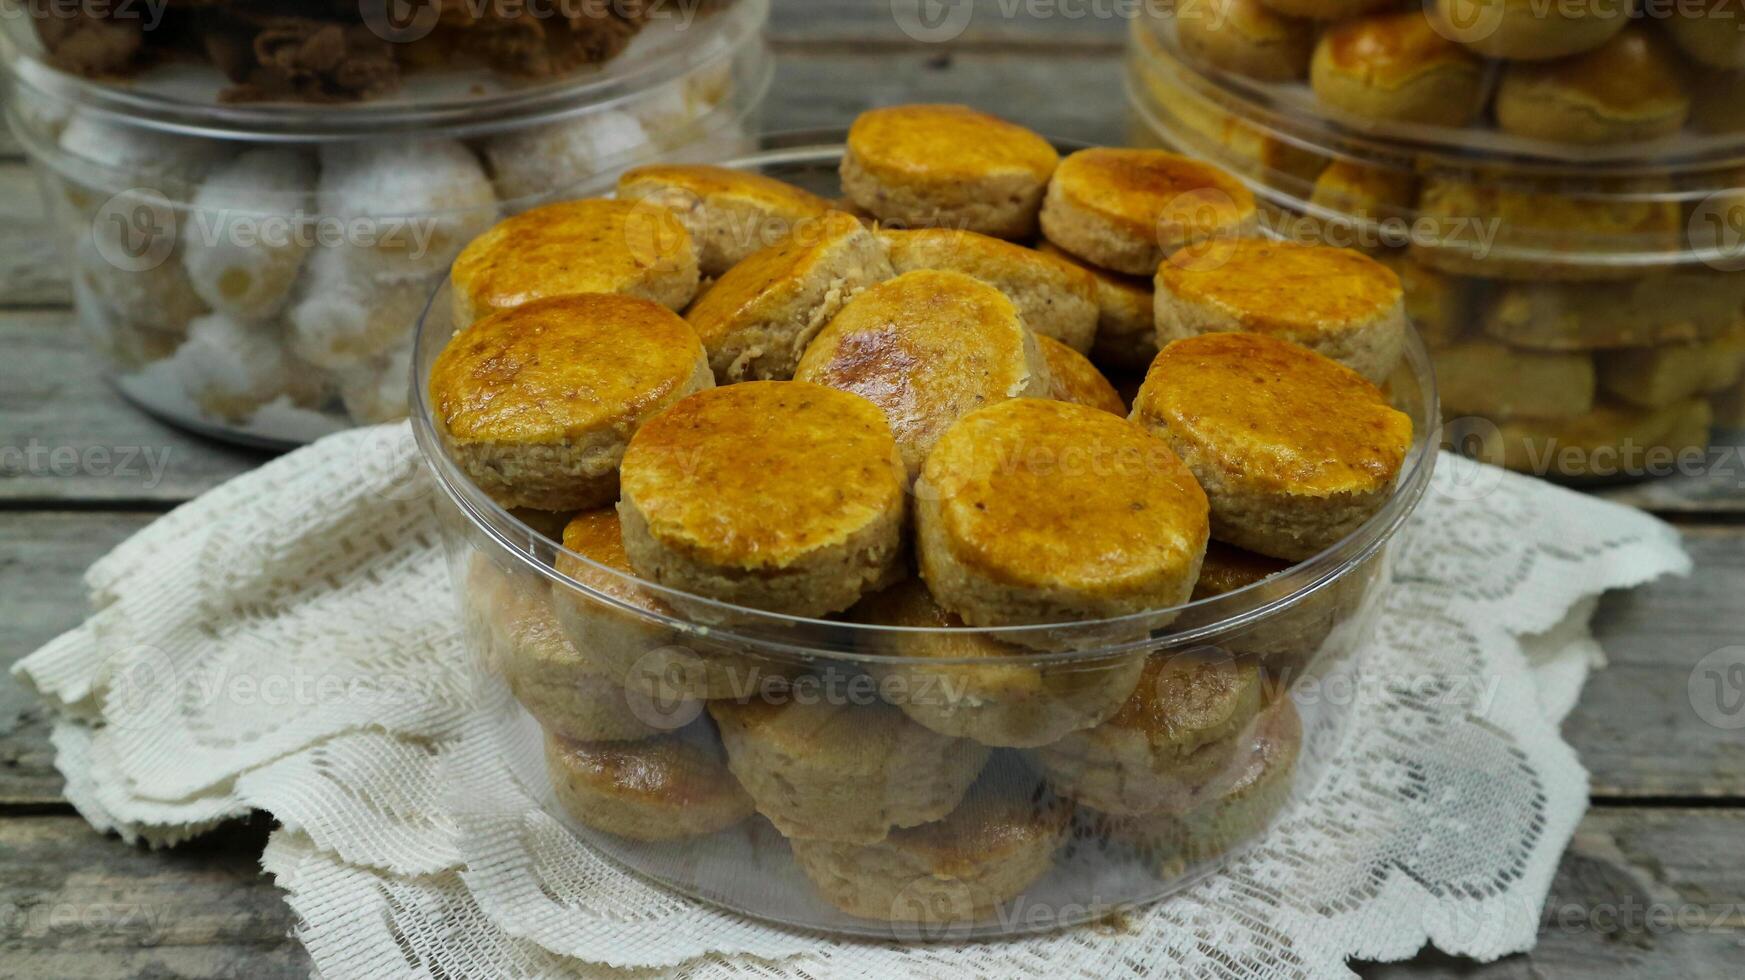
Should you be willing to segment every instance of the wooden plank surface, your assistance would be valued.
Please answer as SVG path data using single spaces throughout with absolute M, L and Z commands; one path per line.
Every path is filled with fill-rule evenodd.
M 1735 977 L 1745 959 L 1745 881 L 1736 858 L 1745 825 L 1745 741 L 1704 722 L 1690 698 L 1690 670 L 1706 653 L 1745 641 L 1745 466 L 1604 491 L 1603 496 L 1683 518 L 1697 574 L 1605 598 L 1595 624 L 1612 664 L 1595 675 L 1564 730 L 1590 769 L 1600 807 L 1589 814 L 1560 870 L 1537 952 L 1486 966 L 1437 955 L 1360 971 L 1382 977 Z M 0 663 L 7 663 L 78 621 L 85 605 L 78 578 L 90 561 L 162 510 L 249 468 L 263 457 L 161 427 L 130 408 L 103 383 L 65 313 L 66 276 L 43 219 L 34 181 L 9 138 L 0 134 L 0 545 Z M 8 679 L 0 679 L 0 977 L 304 976 L 308 968 L 278 892 L 257 870 L 265 823 L 225 830 L 194 845 L 155 854 L 100 838 L 63 809 L 42 715 Z M 1100 143 L 1121 141 L 1119 41 L 1134 0 L 777 0 L 770 33 L 781 56 L 762 124 L 769 130 L 838 127 L 867 106 L 924 99 L 980 104 L 1054 136 Z M 1652 908 L 1697 915 L 1701 928 L 1655 925 Z M 1702 809 L 1667 807 L 1668 800 L 1710 800 Z
M 261 462 L 266 456 L 196 436 L 163 424 L 132 408 L 104 381 L 69 312 L 65 310 L 0 311 L 0 439 L 0 503 L 19 505 L 30 502 L 81 503 L 158 503 L 167 506 L 190 498 Z
M 155 852 L 101 837 L 75 816 L 0 818 L 0 978 L 239 978 L 308 977 L 308 957 L 290 935 L 293 917 L 269 878 L 258 868 L 268 820 L 228 827 L 172 850 Z
M 264 821 L 228 828 L 172 851 L 153 853 L 99 836 L 74 816 L 0 818 L 0 977 L 301 976 L 308 969 L 301 950 L 287 936 L 293 920 L 271 882 L 257 871 Z M 1732 860 L 1745 829 L 1745 814 L 1733 810 L 1632 808 L 1595 810 L 1586 817 L 1563 860 L 1545 910 L 1522 909 L 1512 914 L 1539 915 L 1544 928 L 1539 949 L 1486 967 L 1437 957 L 1428 963 L 1366 967 L 1365 975 L 1395 978 L 1426 976 L 1698 978 L 1736 976 L 1717 972 L 1738 959 L 1745 936 L 1745 890 Z
M 9 670 L 13 662 L 81 621 L 88 612 L 81 577 L 90 563 L 150 521 L 153 514 L 112 512 L 48 513 L 0 513 L 0 670 Z M 48 711 L 8 675 L 0 675 L 0 805 L 44 805 L 62 802 L 62 779 L 53 766 L 53 751 L 48 742 Z

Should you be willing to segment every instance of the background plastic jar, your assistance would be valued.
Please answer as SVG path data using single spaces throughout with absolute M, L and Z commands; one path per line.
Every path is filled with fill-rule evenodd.
M 1270 235 L 1364 249 L 1393 267 L 1407 289 L 1409 311 L 1436 361 L 1450 445 L 1512 469 L 1571 482 L 1609 482 L 1699 471 L 1707 462 L 1712 428 L 1740 428 L 1745 359 L 1745 146 L 1715 135 L 1671 138 L 1636 148 L 1532 143 L 1484 128 L 1365 126 L 1314 108 L 1299 82 L 1258 83 L 1192 60 L 1177 45 L 1175 17 L 1136 19 L 1129 38 L 1128 73 L 1131 141 L 1207 157 L 1238 173 L 1265 203 Z
M 7 116 L 43 185 L 47 209 L 70 266 L 78 325 L 118 388 L 140 407 L 180 425 L 239 441 L 279 446 L 305 442 L 350 425 L 405 417 L 412 328 L 455 253 L 499 218 L 653 160 L 711 161 L 740 154 L 751 145 L 772 65 L 762 34 L 766 0 L 742 0 L 685 24 L 651 23 L 618 58 L 591 74 L 525 87 L 475 91 L 435 75 L 392 100 L 337 106 L 282 104 L 212 106 L 201 93 L 95 82 L 62 74 L 29 57 L 15 59 Z

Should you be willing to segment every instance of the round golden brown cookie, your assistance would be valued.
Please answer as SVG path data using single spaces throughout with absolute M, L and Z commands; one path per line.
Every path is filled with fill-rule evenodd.
M 899 274 L 920 270 L 943 270 L 963 273 L 1001 289 L 1017 308 L 1024 324 L 1039 336 L 1053 337 L 1083 354 L 1091 349 L 1099 319 L 1095 281 L 1077 265 L 1026 247 L 984 235 L 948 229 L 886 230 L 878 232 L 887 248 L 894 271 Z
M 1106 814 L 1128 815 L 1186 811 L 1201 794 L 1230 785 L 1246 763 L 1243 736 L 1248 733 L 1263 700 L 1262 677 L 1254 666 L 1184 653 L 1149 656 L 1132 695 L 1119 711 L 1099 726 L 1074 733 L 1033 753 L 1056 793 Z
M 1714 394 L 1733 386 L 1745 372 L 1745 332 L 1735 332 L 1730 335 L 1698 343 L 1624 349 L 1605 353 L 1598 358 L 1598 380 L 1600 387 L 1613 397 L 1637 406 L 1652 408 L 1664 407 L 1693 396 Z
M 792 842 L 795 861 L 830 903 L 849 914 L 866 919 L 923 926 L 931 930 L 962 929 L 991 918 L 1001 904 L 1019 895 L 1051 867 L 1054 853 L 1066 838 L 1072 808 L 1062 800 L 1032 793 L 1031 780 L 1013 774 L 1003 779 L 989 775 L 977 783 L 959 806 L 941 821 L 894 831 L 880 843 L 862 844 L 797 839 Z
M 1680 132 L 1689 116 L 1692 105 L 1675 56 L 1645 28 L 1629 28 L 1589 52 L 1552 62 L 1511 64 L 1504 72 L 1496 94 L 1495 111 L 1499 128 L 1518 136 L 1581 144 L 1611 144 L 1651 140 Z
M 1727 272 L 1685 270 L 1647 275 L 1620 283 L 1518 283 L 1499 290 L 1481 319 L 1484 333 L 1513 346 L 1549 351 L 1573 351 L 1638 347 L 1711 340 L 1745 328 L 1745 276 Z
M 746 697 L 762 689 L 767 680 L 793 673 L 793 665 L 711 645 L 706 633 L 679 633 L 661 620 L 679 618 L 672 608 L 635 574 L 624 548 L 620 520 L 614 507 L 578 513 L 559 533 L 565 550 L 557 555 L 554 567 L 581 587 L 554 586 L 552 600 L 558 622 L 576 650 L 587 651 L 589 661 L 619 684 L 633 692 L 635 709 L 658 719 L 684 716 L 693 709 L 690 699 Z
M 1199 578 L 1196 583 L 1192 595 L 1194 601 L 1225 594 L 1250 586 L 1291 568 L 1291 562 L 1262 555 L 1216 541 L 1209 543 Z
M 986 763 L 989 751 L 985 746 L 932 732 L 873 696 L 860 703 L 837 692 L 822 691 L 802 698 L 710 702 L 709 710 L 720 728 L 731 770 L 755 801 L 756 807 L 785 837 L 869 844 L 884 840 L 893 827 L 911 827 L 939 820 L 955 809 Z
M 1050 388 L 1047 366 L 1035 335 L 1026 327 L 1015 305 L 995 287 L 958 272 L 923 270 L 905 274 L 864 291 L 847 304 L 810 344 L 796 369 L 795 379 L 853 393 L 879 406 L 896 438 L 908 474 L 912 479 L 939 436 L 965 413 L 987 404 L 1017 397 L 1046 397 Z
M 907 227 L 949 227 L 1006 238 L 1025 238 L 1035 232 L 1038 205 L 1060 156 L 1046 140 L 1027 129 L 961 105 L 915 104 L 874 109 L 862 113 L 851 126 L 841 167 L 843 191 L 852 202 L 884 222 Z
M 1315 28 L 1310 21 L 1280 14 L 1264 0 L 1206 0 L 1176 5 L 1176 34 L 1179 46 L 1189 58 L 1214 67 L 1264 81 L 1289 81 L 1305 77 L 1314 44 Z
M 455 260 L 450 272 L 453 319 L 458 329 L 487 315 L 541 298 L 588 293 L 618 293 L 648 299 L 676 311 L 686 306 L 697 293 L 699 278 L 695 245 L 687 229 L 669 212 L 628 202 L 595 198 L 546 205 L 503 220 L 469 243 Z
M 1252 194 L 1239 180 L 1209 164 L 1160 150 L 1094 148 L 1075 152 L 1060 163 L 1043 204 L 1041 224 L 1048 241 L 1083 260 L 1103 268 L 1132 275 L 1151 276 L 1164 257 L 1185 245 L 1209 238 L 1229 238 L 1251 233 L 1258 226 L 1258 211 Z
M 1407 328 L 1402 285 L 1392 270 L 1360 252 L 1323 246 L 1250 239 L 1198 244 L 1179 251 L 1161 264 L 1156 274 L 1156 322 L 1160 349 L 1177 339 L 1218 332 L 1259 333 L 1297 343 L 1349 367 L 1376 383 L 1384 381 L 1403 355 Z
M 1325 106 L 1366 119 L 1458 127 L 1470 124 L 1484 108 L 1485 73 L 1481 61 L 1435 29 L 1421 10 L 1377 14 L 1335 24 L 1322 33 L 1311 61 L 1310 78 L 1315 97 Z
M 1365 164 L 1339 158 L 1327 165 L 1315 179 L 1309 198 L 1310 205 L 1328 214 L 1307 213 L 1301 219 L 1316 233 L 1313 240 L 1332 246 L 1361 249 L 1383 256 L 1397 243 L 1385 222 L 1395 222 L 1411 217 L 1417 192 L 1415 175 L 1403 169 Z
M 1186 813 L 1166 813 L 1115 819 L 1108 824 L 1111 838 L 1128 841 L 1142 850 L 1166 878 L 1179 876 L 1186 867 L 1221 856 L 1262 833 L 1290 798 L 1302 742 L 1302 721 L 1292 701 L 1282 697 L 1264 710 L 1256 723 L 1242 769 L 1231 784 L 1199 795 Z
M 1050 380 L 1050 397 L 1103 410 L 1124 418 L 1127 411 L 1125 403 L 1113 386 L 1089 360 L 1071 348 L 1049 337 L 1039 335 L 1037 339 L 1048 368 Z
M 635 742 L 576 742 L 548 732 L 546 740 L 547 766 L 557 800 L 569 817 L 592 829 L 638 841 L 666 841 L 711 834 L 733 826 L 753 814 L 752 801 L 727 768 L 721 744 L 705 719 L 677 732 Z
M 1708 400 L 1699 397 L 1652 409 L 1601 403 L 1586 414 L 1560 420 L 1516 419 L 1452 427 L 1447 436 L 1465 451 L 1487 462 L 1537 476 L 1582 482 L 1601 482 L 1669 475 L 1702 463 L 1709 443 L 1712 410 Z
M 796 228 L 793 236 L 757 251 L 731 268 L 705 291 L 685 314 L 703 342 L 716 377 L 724 384 L 747 380 L 787 380 L 813 337 L 857 292 L 894 275 L 882 242 L 855 218 L 833 210 L 817 221 Z
M 484 491 L 506 506 L 558 511 L 592 508 L 614 501 L 618 490 L 618 465 L 630 436 L 641 424 L 690 393 L 711 387 L 713 380 L 696 334 L 675 314 L 651 301 L 617 294 L 583 294 L 542 299 L 493 314 L 452 337 L 431 368 L 429 391 L 437 428 L 461 467 Z
M 1535 61 L 1568 57 L 1601 46 L 1629 22 L 1632 0 L 1586 0 L 1579 4 L 1542 5 L 1531 0 L 1437 0 L 1427 13 L 1439 31 L 1484 57 L 1517 61 Z
M 1038 246 L 1038 250 L 1074 263 L 1091 274 L 1095 284 L 1099 315 L 1095 339 L 1089 356 L 1094 363 L 1109 371 L 1142 371 L 1156 354 L 1153 293 L 1149 277 L 1136 277 L 1114 272 L 1090 264 L 1044 240 Z
M 546 731 L 577 741 L 626 741 L 647 738 L 673 731 L 698 716 L 702 705 L 677 696 L 658 700 L 646 694 L 628 692 L 606 658 L 577 647 L 559 625 L 553 606 L 555 600 L 544 578 L 529 574 L 511 575 L 480 555 L 476 555 L 463 600 L 483 648 L 513 695 Z
M 677 403 L 638 430 L 624 456 L 619 507 L 625 550 L 638 573 L 663 586 L 715 600 L 789 615 L 816 616 L 849 608 L 864 592 L 892 582 L 904 574 L 905 475 L 895 439 L 878 408 L 863 398 L 818 384 L 791 382 L 753 382 L 711 389 Z M 718 621 L 734 615 L 717 604 L 684 601 L 669 599 L 696 617 Z
M 1392 269 L 1399 278 L 1405 294 L 1406 317 L 1428 348 L 1436 350 L 1455 343 L 1475 327 L 1474 303 L 1486 284 L 1452 276 L 1428 267 L 1405 253 L 1393 252 L 1378 255 L 1377 260 Z
M 1288 600 L 1267 615 L 1208 637 L 1207 644 L 1236 655 L 1261 657 L 1264 666 L 1295 678 L 1315 658 L 1335 626 L 1349 616 L 1368 594 L 1367 577 L 1353 572 L 1323 588 L 1304 593 L 1288 580 L 1274 578 L 1292 567 L 1290 563 L 1215 541 L 1211 542 L 1192 597 L 1196 602 L 1255 586 L 1243 608 L 1254 608 L 1271 601 Z
M 1665 8 L 1667 14 L 1662 21 L 1666 30 L 1689 57 L 1707 68 L 1731 71 L 1745 69 L 1745 34 L 1740 23 L 1745 14 L 1736 0 L 1688 0 Z
M 1668 181 L 1657 178 L 1623 181 L 1609 179 L 1586 188 L 1569 179 L 1556 186 L 1535 183 L 1491 181 L 1476 175 L 1469 178 L 1430 177 L 1424 180 L 1419 200 L 1421 234 L 1414 233 L 1409 255 L 1423 265 L 1447 274 L 1515 280 L 1595 281 L 1637 279 L 1644 275 L 1641 256 L 1664 252 L 1668 266 L 1675 261 L 1687 225 L 1681 206 Z
M 1207 538 L 1207 499 L 1187 468 L 1166 443 L 1133 424 L 1100 410 L 1057 400 L 1017 399 L 971 412 L 945 433 L 927 459 L 915 492 L 920 571 L 939 604 L 974 626 L 1065 624 L 1166 610 L 1186 600 L 1197 577 Z M 1065 628 L 1060 636 L 1042 630 L 1013 636 L 1014 641 L 1046 648 L 1086 631 Z M 1144 630 L 1163 624 L 1167 612 L 1122 624 L 1117 630 Z
M 1454 344 L 1436 352 L 1437 389 L 1444 418 L 1475 414 L 1494 419 L 1522 417 L 1557 418 L 1583 414 L 1593 408 L 1597 381 L 1594 356 L 1586 352 L 1553 352 L 1522 349 L 1483 339 Z
M 1411 418 L 1389 406 L 1380 389 L 1351 370 L 1295 344 L 1258 334 L 1218 333 L 1174 341 L 1158 355 L 1135 402 L 1132 419 L 1159 436 L 1182 457 L 1210 499 L 1212 534 L 1220 540 L 1269 556 L 1294 561 L 1310 557 L 1356 529 L 1388 500 L 1413 439 Z
M 915 721 L 940 734 L 969 738 L 988 746 L 1031 747 L 1053 742 L 1068 732 L 1096 725 L 1118 709 L 1134 688 L 1144 657 L 1128 655 L 1062 664 L 1038 663 L 1032 651 L 965 627 L 959 618 L 939 607 L 921 581 L 910 579 L 863 599 L 849 614 L 857 622 L 904 628 L 883 633 L 873 642 L 877 651 L 902 658 L 901 662 L 868 664 L 869 671 L 881 681 L 881 694 Z
M 630 169 L 619 178 L 616 195 L 623 200 L 651 204 L 672 211 L 689 231 L 698 248 L 701 275 L 716 278 L 753 253 L 783 240 L 803 224 L 820 220 L 831 208 L 830 202 L 796 186 L 758 173 L 717 166 L 694 164 L 654 164 Z

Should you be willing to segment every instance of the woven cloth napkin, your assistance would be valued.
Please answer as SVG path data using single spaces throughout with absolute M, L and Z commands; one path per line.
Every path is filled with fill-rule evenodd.
M 1690 570 L 1676 532 L 1649 516 L 1447 455 L 1402 540 L 1377 629 L 1348 691 L 1355 714 L 1320 783 L 1255 847 L 1174 897 L 1101 924 L 1008 940 L 964 944 L 871 942 L 823 936 L 746 919 L 660 890 L 598 858 L 530 803 L 475 725 L 467 656 L 432 508 L 437 494 L 404 424 L 346 432 L 287 455 L 164 516 L 95 564 L 87 575 L 92 617 L 20 663 L 14 673 L 56 709 L 53 739 L 68 798 L 95 828 L 165 847 L 256 809 L 279 821 L 262 858 L 298 917 L 297 933 L 322 977 L 543 977 L 627 971 L 642 975 L 783 977 L 1004 975 L 1094 979 L 1182 974 L 1278 978 L 1348 976 L 1347 961 L 1408 959 L 1426 945 L 1484 960 L 1531 948 L 1555 866 L 1587 804 L 1587 775 L 1557 728 L 1601 654 L 1586 625 L 1599 593 Z

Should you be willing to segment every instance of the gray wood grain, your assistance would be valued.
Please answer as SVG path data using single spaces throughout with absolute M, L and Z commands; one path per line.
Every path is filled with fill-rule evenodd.
M 0 305 L 17 307 L 62 306 L 70 302 L 66 266 L 56 240 L 49 232 L 40 189 L 36 177 L 22 160 L 14 159 L 0 163 Z
M 1689 577 L 1663 579 L 1632 591 L 1611 593 L 1603 600 L 1593 626 L 1608 655 L 1609 666 L 1593 674 L 1580 702 L 1565 724 L 1565 734 L 1591 772 L 1595 796 L 1624 798 L 1666 796 L 1745 798 L 1745 739 L 1739 729 L 1728 731 L 1706 723 L 1691 700 L 1690 677 L 1699 660 L 1716 650 L 1745 644 L 1745 525 L 1684 527 L 1684 540 L 1696 564 Z
M 308 957 L 289 934 L 294 918 L 273 883 L 259 870 L 259 854 L 265 842 L 266 821 L 229 827 L 170 851 L 153 852 L 99 836 L 75 816 L 42 816 L 0 819 L 0 977 L 185 978 L 284 978 L 309 976 Z
M 62 779 L 53 766 L 53 752 L 48 740 L 49 717 L 45 708 L 6 673 L 13 663 L 59 634 L 79 624 L 87 613 L 82 577 L 85 569 L 95 560 L 150 521 L 154 515 L 135 513 L 25 513 L 0 514 L 0 806 L 54 804 L 62 801 Z
M 232 827 L 173 851 L 152 853 L 100 837 L 74 816 L 0 818 L 0 912 L 0 977 L 288 976 L 308 966 L 287 934 L 293 920 L 270 880 L 259 874 L 260 825 Z M 1734 976 L 1745 931 L 1745 886 L 1731 861 L 1745 827 L 1745 814 L 1732 810 L 1622 808 L 1595 810 L 1585 818 L 1563 860 L 1545 909 L 1511 909 L 1509 914 L 1538 917 L 1541 940 L 1536 951 L 1486 966 L 1434 957 L 1423 963 L 1365 967 L 1363 974 L 1381 977 L 1454 976 L 1569 978 L 1594 976 L 1719 978 Z
M 195 436 L 157 422 L 126 403 L 102 378 L 98 366 L 66 311 L 0 312 L 0 441 L 0 502 L 58 501 L 175 502 L 186 500 L 261 462 L 266 456 Z

